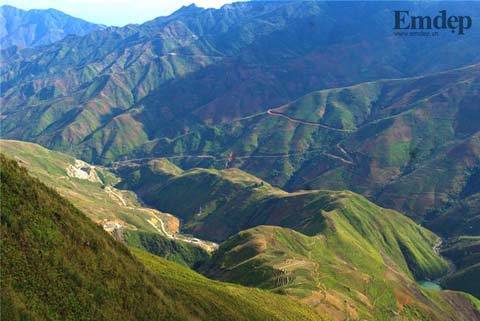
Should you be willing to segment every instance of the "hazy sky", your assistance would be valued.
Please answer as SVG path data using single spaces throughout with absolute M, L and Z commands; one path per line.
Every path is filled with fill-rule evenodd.
M 141 23 L 152 19 L 159 16 L 164 16 L 169 14 L 184 5 L 188 5 L 194 3 L 200 7 L 213 7 L 217 8 L 226 3 L 235 2 L 239 0 L 0 0 L 0 5 L 8 4 L 23 9 L 41 9 L 54 8 L 73 16 L 78 17 L 91 22 L 117 26 L 122 26 L 129 23 Z

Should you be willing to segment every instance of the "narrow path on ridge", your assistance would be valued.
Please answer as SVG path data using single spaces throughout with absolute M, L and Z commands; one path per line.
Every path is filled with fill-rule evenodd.
M 132 163 L 152 160 L 161 158 L 168 159 L 196 158 L 205 159 L 212 159 L 215 161 L 225 161 L 230 158 L 227 156 L 215 155 L 209 154 L 205 154 L 197 155 L 189 154 L 187 155 L 161 155 L 149 157 L 129 159 L 121 161 L 117 161 L 110 163 L 112 164 L 106 168 L 115 168 L 121 165 Z M 259 155 L 236 155 L 234 159 L 265 158 L 284 158 L 301 155 L 308 153 L 319 151 L 324 149 L 312 149 L 303 151 L 287 153 L 283 154 Z M 332 158 L 336 159 L 342 162 L 350 165 L 354 164 L 352 160 L 349 160 L 337 155 L 332 154 L 327 152 L 321 152 L 322 155 Z M 342 147 L 342 154 L 351 158 Z
M 236 122 L 249 119 L 263 115 L 266 115 L 274 117 L 281 117 L 295 123 L 311 126 L 319 127 L 334 131 L 350 133 L 356 130 L 344 129 L 332 127 L 319 123 L 298 119 L 275 110 L 279 108 L 270 108 L 265 112 L 261 112 L 235 119 L 231 122 Z M 216 162 L 219 161 L 225 161 L 230 160 L 228 156 L 215 155 L 211 154 L 201 154 L 197 155 L 191 154 L 185 155 L 160 155 L 152 157 L 138 158 L 112 162 L 109 167 L 114 168 L 120 165 L 151 160 L 159 158 L 172 159 L 186 159 L 190 158 L 211 159 Z M 303 151 L 282 154 L 260 155 L 235 155 L 235 159 L 264 158 L 285 158 L 305 154 L 310 152 L 314 152 L 321 149 L 312 149 Z M 335 159 L 345 164 L 354 165 L 353 157 L 337 142 L 336 147 L 344 157 L 327 152 L 321 152 L 321 154 L 330 158 Z M 191 132 L 175 137 L 174 140 L 192 134 Z
M 271 116 L 276 116 L 285 118 L 292 122 L 303 124 L 303 125 L 307 125 L 319 127 L 335 131 L 344 132 L 354 132 L 355 130 L 348 129 L 344 129 L 332 127 L 319 123 L 303 120 L 293 117 L 277 111 L 275 109 L 269 109 L 267 110 L 267 114 Z

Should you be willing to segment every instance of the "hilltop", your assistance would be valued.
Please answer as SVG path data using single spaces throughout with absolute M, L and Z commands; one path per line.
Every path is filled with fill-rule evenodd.
M 374 247 L 363 248 L 360 237 L 353 233 L 349 235 L 342 231 L 340 225 L 334 225 L 329 232 L 315 236 L 308 236 L 290 229 L 270 226 L 259 226 L 239 233 L 221 244 L 220 248 L 203 271 L 209 276 L 220 280 L 264 288 L 279 293 L 296 296 L 322 314 L 330 315 L 337 320 L 352 319 L 386 321 L 398 318 L 405 320 L 477 320 L 480 315 L 474 304 L 479 304 L 474 298 L 452 291 L 429 290 L 422 288 L 406 273 L 399 269 L 397 265 L 388 258 L 389 254 Z

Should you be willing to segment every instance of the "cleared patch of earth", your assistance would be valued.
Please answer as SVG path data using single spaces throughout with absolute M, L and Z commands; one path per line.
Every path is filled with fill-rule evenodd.
M 87 180 L 93 182 L 97 182 L 101 183 L 101 180 L 97 174 L 95 167 L 83 161 L 76 159 L 74 164 L 70 164 L 66 169 L 66 172 L 69 177 L 75 177 L 75 178 Z

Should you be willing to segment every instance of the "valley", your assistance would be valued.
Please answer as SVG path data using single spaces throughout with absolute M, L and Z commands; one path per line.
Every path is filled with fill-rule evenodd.
M 439 256 L 441 240 L 399 213 L 380 208 L 352 192 L 310 191 L 286 192 L 238 169 L 217 170 L 196 169 L 185 171 L 164 159 L 153 160 L 141 166 L 128 163 L 117 167 L 114 173 L 95 167 L 95 172 L 103 174 L 79 174 L 88 164 L 33 144 L 13 141 L 0 141 L 2 150 L 35 173 L 42 180 L 48 181 L 54 171 L 75 173 L 82 178 L 73 177 L 77 183 L 100 184 L 98 179 L 107 175 L 117 184 L 105 186 L 103 191 L 110 201 L 138 216 L 140 211 L 145 215 L 144 219 L 156 233 L 145 239 L 146 228 L 141 225 L 130 228 L 117 218 L 101 224 L 116 239 L 135 247 L 147 250 L 196 268 L 210 278 L 262 288 L 280 294 L 298 298 L 317 313 L 332 316 L 336 320 L 352 317 L 387 321 L 392 315 L 410 313 L 412 308 L 419 314 L 442 320 L 442 314 L 448 315 L 447 302 L 460 301 L 467 316 L 470 311 L 461 294 L 441 291 L 440 298 L 433 294 L 436 290 L 421 289 L 416 280 L 437 279 L 449 271 L 448 263 Z M 182 220 L 182 231 L 192 235 L 188 237 L 178 233 L 179 225 L 175 223 L 176 231 L 166 228 L 168 223 L 178 219 L 173 216 L 167 221 L 165 213 L 171 213 Z M 179 247 L 183 243 L 212 252 L 213 256 L 189 257 L 196 251 Z M 137 194 L 155 210 L 133 205 L 131 200 Z M 58 161 L 63 158 L 78 168 L 74 171 L 66 164 L 55 168 L 47 159 Z M 58 189 L 75 204 L 83 205 L 79 197 Z M 446 307 L 439 313 L 427 307 L 437 301 Z M 408 297 L 408 308 L 397 310 L 400 297 Z M 197 200 L 189 203 L 178 201 L 179 197 Z M 166 239 L 175 242 L 167 246 Z M 219 249 L 212 241 L 221 243 Z M 50 157 L 36 158 L 50 153 Z M 85 207 L 92 213 L 94 208 Z M 419 305 L 412 302 L 426 302 Z
M 116 241 L 60 195 L 29 175 L 13 161 L 0 156 L 2 231 L 1 263 L 2 275 L 1 292 L 2 319 L 47 319 L 76 318 L 80 315 L 91 320 L 146 320 L 172 318 L 176 320 L 191 320 L 200 316 L 203 320 L 328 320 L 310 310 L 302 304 L 282 296 L 265 291 L 211 281 L 182 266 L 136 249 L 129 249 Z
M 243 1 L 235 3 L 207 2 L 212 8 L 138 0 L 134 8 L 151 8 L 135 15 L 149 18 L 138 24 L 122 17 L 127 2 L 114 6 L 108 1 L 88 6 L 89 16 L 114 17 L 126 23 L 113 26 L 92 23 L 54 9 L 0 7 L 0 127 L 1 319 L 16 321 L 64 320 L 205 321 L 480 321 L 480 27 L 480 3 L 463 1 Z M 470 25 L 460 33 L 439 30 L 431 37 L 400 35 L 391 28 L 399 12 L 407 12 L 423 26 L 432 14 L 446 13 Z M 88 4 L 77 2 L 76 10 Z
M 120 179 L 103 167 L 94 166 L 61 153 L 50 151 L 38 145 L 24 142 L 0 140 L 0 150 L 6 155 L 11 157 L 30 170 L 32 174 L 48 185 L 56 189 L 60 194 L 68 199 L 76 206 L 86 213 L 92 220 L 121 240 L 125 239 L 124 230 L 155 233 L 172 240 L 184 242 L 211 252 L 217 247 L 216 243 L 203 241 L 197 238 L 180 234 L 180 223 L 178 219 L 170 214 L 161 212 L 152 208 L 142 207 L 141 202 L 134 192 L 116 189 L 114 186 Z

